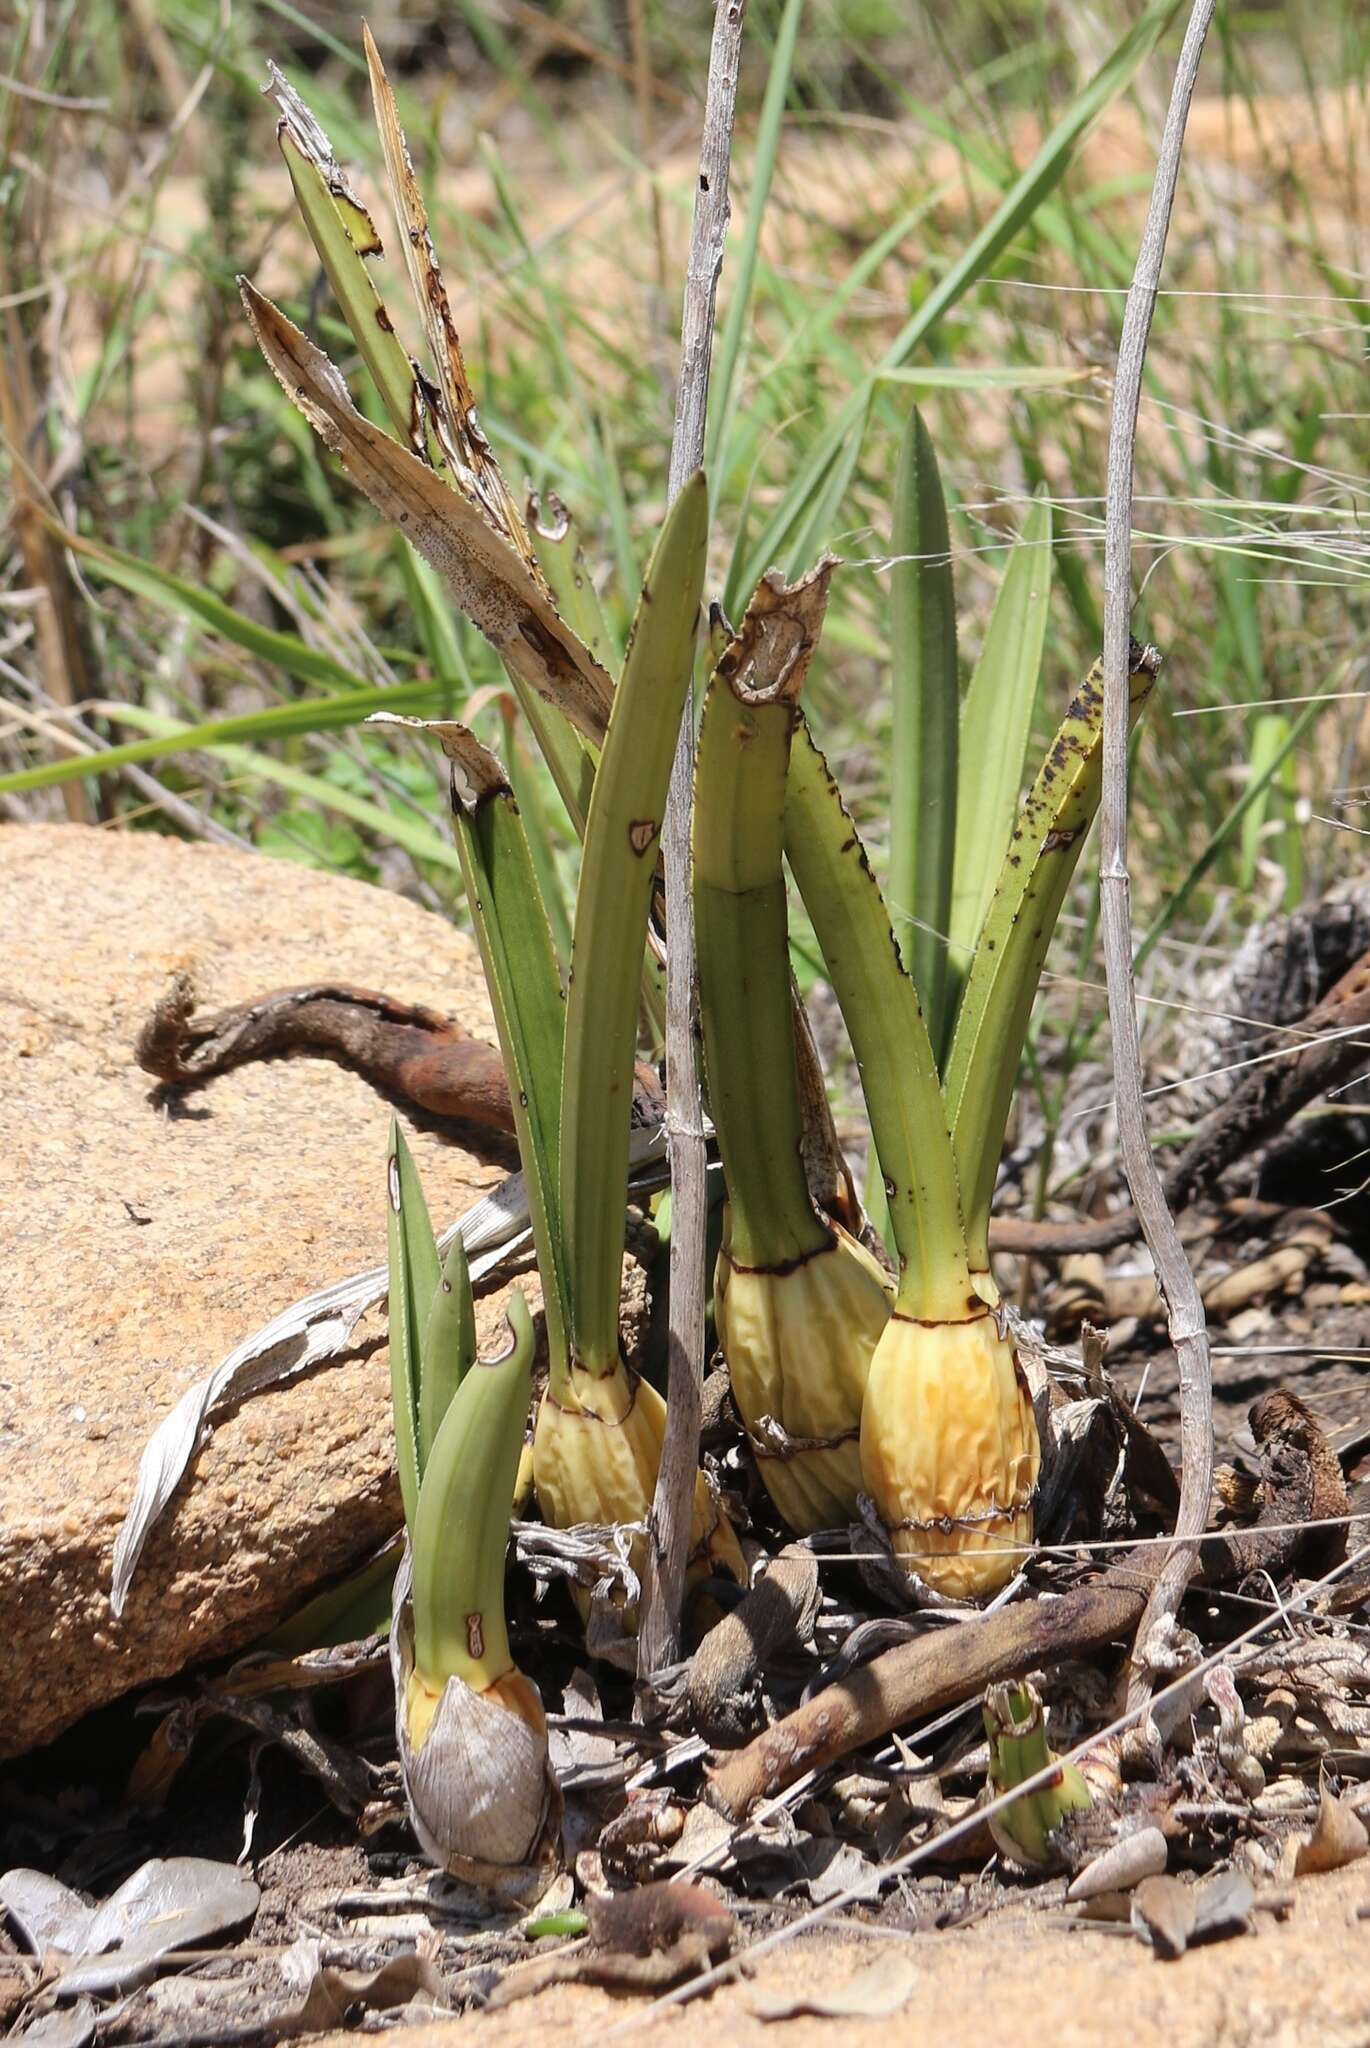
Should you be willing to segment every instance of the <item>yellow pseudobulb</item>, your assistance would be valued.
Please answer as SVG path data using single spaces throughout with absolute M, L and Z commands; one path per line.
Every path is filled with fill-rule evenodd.
M 850 1521 L 862 1483 L 859 1435 L 863 1400 L 872 1353 L 889 1318 L 893 1289 L 878 1262 L 850 1233 L 833 1224 L 830 1243 L 782 1268 L 754 1268 L 733 1264 L 727 1216 L 715 1281 L 715 1309 L 720 1347 L 728 1364 L 732 1392 L 751 1439 L 760 1474 L 786 1525 L 802 1535 Z
M 1020 1566 L 1033 1534 L 1032 1498 L 1040 1465 L 1040 1448 L 1031 1399 L 1013 1343 L 989 1309 L 967 1322 L 924 1324 L 895 1314 L 876 1347 L 868 1378 L 861 1430 L 861 1462 L 866 1487 L 889 1533 L 892 1547 L 909 1572 L 949 1598 L 976 1598 L 998 1591 Z
M 654 1388 L 622 1367 L 601 1377 L 573 1371 L 574 1406 L 554 1399 L 549 1388 L 541 1401 L 534 1438 L 534 1477 L 540 1510 L 546 1523 L 563 1530 L 584 1522 L 608 1526 L 646 1522 L 655 1490 L 666 1420 L 666 1404 Z M 702 1472 L 696 1477 L 691 1535 L 691 1577 L 720 1572 L 746 1584 L 746 1567 L 735 1533 Z M 634 1538 L 630 1559 L 640 1575 L 643 1564 L 644 1538 Z

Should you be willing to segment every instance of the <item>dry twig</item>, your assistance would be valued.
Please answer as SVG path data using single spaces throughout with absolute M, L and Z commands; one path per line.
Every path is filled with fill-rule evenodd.
M 1135 445 L 1142 378 L 1191 100 L 1216 0 L 1195 0 L 1173 82 L 1148 214 L 1126 307 L 1115 379 L 1110 431 L 1105 528 L 1103 785 L 1100 818 L 1101 914 L 1120 1144 L 1125 1174 L 1166 1307 L 1179 1373 L 1181 1409 L 1181 1498 L 1176 1534 L 1197 1540 L 1207 1522 L 1213 1467 L 1211 1368 L 1203 1304 L 1162 1187 L 1147 1135 L 1133 965 L 1127 846 L 1129 644 L 1131 629 L 1131 527 Z M 1146 1644 L 1173 1617 L 1198 1560 L 1198 1542 L 1181 1542 L 1170 1552 L 1148 1598 L 1135 1644 L 1130 1692 L 1132 1705 L 1145 1700 L 1151 1687 Z
M 690 839 L 694 741 L 692 701 L 686 701 L 672 774 L 662 837 L 668 929 L 666 1067 L 672 1206 L 668 1364 L 668 1417 L 657 1486 L 650 1517 L 638 1664 L 643 1675 L 673 1660 L 676 1651 L 699 1443 L 705 1314 L 706 1143 L 693 1031 L 695 953 L 690 891 Z M 682 316 L 681 358 L 668 494 L 673 498 L 702 460 L 717 290 L 729 218 L 729 171 L 745 0 L 718 0 L 710 57 L 703 132 Z

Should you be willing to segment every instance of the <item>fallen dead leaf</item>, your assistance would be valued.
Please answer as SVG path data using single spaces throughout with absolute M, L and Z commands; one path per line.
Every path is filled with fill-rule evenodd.
M 1364 1856 L 1370 1844 L 1370 1837 L 1362 1820 L 1348 1804 L 1330 1793 L 1324 1788 L 1314 1829 L 1299 1848 L 1294 1867 L 1296 1877 L 1336 1870 Z
M 1149 1942 L 1158 1955 L 1166 1959 L 1175 1959 L 1184 1954 L 1195 1928 L 1196 1910 L 1194 1891 L 1174 1876 L 1159 1875 L 1144 1880 L 1132 1896 L 1131 1925 L 1141 1938 Z
M 1113 1844 L 1084 1867 L 1070 1884 L 1066 1897 L 1072 1902 L 1092 1899 L 1107 1893 L 1129 1891 L 1148 1878 L 1165 1873 L 1168 1857 L 1166 1837 L 1158 1827 L 1149 1825 Z
M 1218 1873 L 1194 1888 L 1195 1919 L 1190 1942 L 1218 1939 L 1249 1930 L 1255 1905 L 1254 1887 L 1248 1875 L 1238 1868 Z
M 859 1972 L 843 1986 L 831 1991 L 811 1991 L 794 1994 L 757 1995 L 750 2003 L 753 2014 L 764 2021 L 780 2021 L 803 2015 L 823 2017 L 880 2019 L 891 2016 L 905 2004 L 917 1986 L 919 1973 L 911 1958 L 896 1952 L 882 1955 Z

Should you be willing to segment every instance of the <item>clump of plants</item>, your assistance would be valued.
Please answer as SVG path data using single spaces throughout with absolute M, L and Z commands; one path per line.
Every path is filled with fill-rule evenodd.
M 1102 699 L 1097 671 L 1073 695 L 1025 799 L 1018 800 L 1042 661 L 1051 551 L 1044 503 L 1008 572 L 968 691 L 960 691 L 946 510 L 932 446 L 916 412 L 904 438 L 891 525 L 895 748 L 889 889 L 884 891 L 801 705 L 837 564 L 826 558 L 794 583 L 766 574 L 734 631 L 719 618 L 706 665 L 695 771 L 693 865 L 703 1060 L 725 1191 L 713 1300 L 719 1346 L 756 1468 L 783 1525 L 802 1536 L 870 1513 L 902 1570 L 936 1596 L 974 1600 L 1003 1588 L 1030 1549 L 1040 1450 L 1032 1399 L 990 1261 L 989 1232 L 996 1173 L 1044 957 L 1100 794 Z M 635 1120 L 645 1120 L 637 1063 L 640 1018 L 659 1013 L 659 843 L 675 736 L 697 672 L 709 553 L 709 494 L 702 473 L 688 480 L 663 519 L 620 674 L 609 676 L 592 587 L 567 529 L 526 522 L 483 435 L 395 104 L 370 37 L 366 50 L 400 243 L 428 346 L 427 364 L 411 362 L 372 279 L 381 239 L 308 110 L 278 77 L 279 133 L 306 225 L 374 387 L 384 426 L 356 406 L 338 369 L 248 282 L 242 291 L 263 352 L 287 392 L 379 512 L 405 534 L 495 648 L 583 842 L 568 975 L 562 981 L 533 853 L 506 769 L 465 724 L 411 722 L 448 757 L 458 851 L 510 1086 L 542 1295 L 547 1375 L 531 1419 L 533 1325 L 520 1295 L 510 1299 L 511 1353 L 495 1364 L 475 1360 L 469 1285 L 459 1256 L 442 1272 L 414 1171 L 396 1135 L 389 1160 L 393 1396 L 410 1557 L 395 1615 L 397 1714 L 406 1780 L 421 1840 L 444 1865 L 529 1866 L 544 1852 L 554 1802 L 537 1692 L 514 1666 L 501 1604 L 509 1514 L 525 1427 L 532 1423 L 532 1484 L 548 1524 L 626 1530 L 639 1567 L 666 1422 L 663 1396 L 624 1359 L 619 1300 Z M 869 1113 L 872 1221 L 837 1205 L 812 1168 L 829 1135 L 799 1077 L 804 1020 L 792 975 L 788 867 L 844 1017 Z M 714 1484 L 699 1472 L 690 1541 L 695 1574 L 746 1580 L 742 1551 Z M 1153 654 L 1134 650 L 1132 710 L 1140 713 L 1156 671 Z M 505 1779 L 509 1809 L 494 1830 L 481 1818 Z

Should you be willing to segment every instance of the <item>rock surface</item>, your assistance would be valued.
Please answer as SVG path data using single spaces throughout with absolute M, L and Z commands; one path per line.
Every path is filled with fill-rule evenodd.
M 201 1004 L 218 1008 L 276 987 L 330 977 L 442 1009 L 494 1040 L 474 946 L 440 919 L 389 893 L 278 861 L 141 833 L 0 824 L 0 1554 L 0 1757 L 45 1743 L 88 1710 L 196 1659 L 238 1648 L 398 1526 L 382 1315 L 364 1317 L 351 1357 L 247 1403 L 214 1430 L 147 1548 L 120 1621 L 108 1609 L 111 1553 L 146 1438 L 186 1388 L 272 1315 L 312 1289 L 384 1259 L 383 1159 L 390 1108 L 364 1082 L 326 1062 L 304 1059 L 246 1068 L 217 1080 L 172 1117 L 156 1107 L 130 1047 L 174 968 L 191 972 Z M 464 1152 L 404 1120 L 438 1224 L 449 1222 L 508 1170 L 509 1158 Z M 488 1293 L 477 1306 L 482 1341 L 492 1342 L 503 1297 Z

